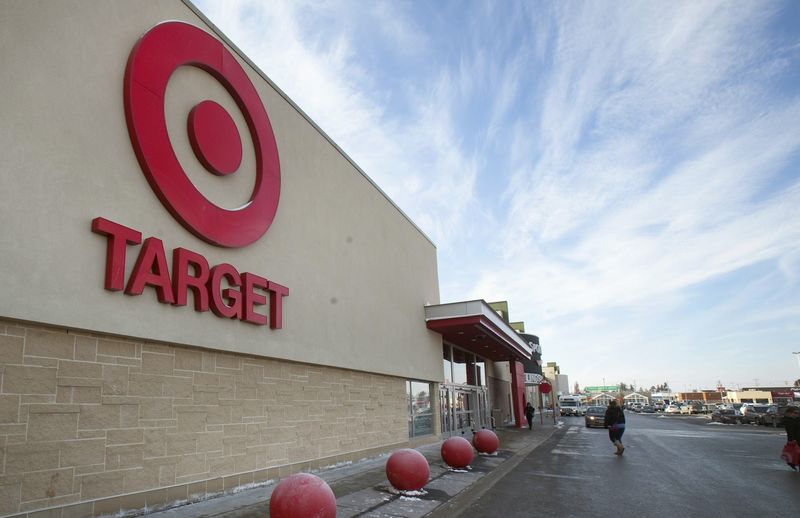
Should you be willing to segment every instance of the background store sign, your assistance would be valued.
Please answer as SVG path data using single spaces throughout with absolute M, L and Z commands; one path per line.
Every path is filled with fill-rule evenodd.
M 255 88 L 238 62 L 220 41 L 198 28 L 182 22 L 166 22 L 151 28 L 133 47 L 127 64 L 124 81 L 124 106 L 131 142 L 143 172 L 155 194 L 172 215 L 189 231 L 211 244 L 224 247 L 244 247 L 256 241 L 268 230 L 276 214 L 280 193 L 280 166 L 276 142 L 269 119 Z M 234 318 L 257 325 L 269 324 L 272 329 L 282 328 L 282 299 L 290 293 L 287 287 L 254 273 L 241 273 L 232 265 L 225 263 L 211 266 L 202 254 L 182 248 L 172 250 L 172 276 L 169 271 L 163 241 L 154 237 L 145 238 L 127 283 L 124 278 L 127 248 L 142 243 L 142 234 L 134 229 L 98 216 L 92 222 L 92 231 L 107 238 L 105 289 L 112 291 L 123 291 L 129 295 L 141 295 L 147 285 L 154 288 L 160 303 L 186 306 L 189 292 L 193 294 L 195 311 L 210 311 L 222 318 Z M 178 160 L 167 133 L 164 99 L 170 75 L 181 66 L 192 66 L 202 69 L 218 80 L 233 98 L 246 120 L 255 151 L 256 178 L 252 195 L 244 206 L 231 210 L 212 204 L 190 181 Z M 187 128 L 191 145 L 199 161 L 210 173 L 224 177 L 235 173 L 242 162 L 242 145 L 238 130 L 230 115 L 216 102 L 205 100 L 196 105 L 189 114 Z M 269 303 L 269 319 L 257 310 Z
M 541 374 L 531 373 L 525 373 L 525 386 L 533 386 L 538 385 L 542 382 L 544 378 Z

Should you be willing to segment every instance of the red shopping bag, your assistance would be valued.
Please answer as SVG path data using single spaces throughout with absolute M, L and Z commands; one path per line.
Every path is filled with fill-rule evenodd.
M 800 445 L 798 445 L 797 441 L 788 441 L 784 447 L 781 454 L 781 459 L 791 466 L 795 466 L 800 465 Z

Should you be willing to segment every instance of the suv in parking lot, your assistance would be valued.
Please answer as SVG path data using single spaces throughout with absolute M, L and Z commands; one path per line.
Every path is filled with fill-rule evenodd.
M 720 408 L 712 412 L 711 419 L 712 422 L 718 422 L 728 424 L 735 424 L 739 422 L 739 417 L 735 409 L 731 408 Z
M 777 427 L 783 425 L 783 417 L 789 406 L 769 405 L 764 413 L 758 414 L 756 424 Z
M 770 406 L 768 405 L 752 404 L 742 405 L 741 412 L 741 423 L 752 424 L 757 423 L 759 419 L 759 415 L 766 413 Z

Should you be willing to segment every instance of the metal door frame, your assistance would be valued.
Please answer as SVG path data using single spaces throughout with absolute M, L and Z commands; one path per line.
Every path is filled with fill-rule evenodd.
M 447 436 L 459 434 L 468 430 L 479 429 L 483 427 L 491 427 L 491 419 L 489 409 L 489 396 L 487 387 L 475 386 L 440 384 L 440 412 L 441 434 Z M 468 410 L 459 411 L 456 406 L 457 393 L 463 394 L 467 399 Z

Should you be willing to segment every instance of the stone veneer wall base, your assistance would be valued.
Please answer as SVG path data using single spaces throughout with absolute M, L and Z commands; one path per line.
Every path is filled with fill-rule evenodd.
M 356 462 L 388 453 L 400 448 L 412 448 L 438 441 L 439 437 L 432 435 L 412 439 L 405 442 L 346 453 L 309 461 L 273 467 L 260 470 L 163 488 L 45 509 L 5 516 L 4 518 L 90 518 L 111 517 L 120 518 L 140 516 L 236 493 L 242 490 L 269 485 L 292 474 L 303 472 L 317 472 L 332 469 L 343 463 Z
M 83 518 L 165 508 L 178 502 L 196 501 L 231 492 L 236 488 L 378 455 L 395 449 L 437 440 L 437 435 L 408 440 L 406 379 L 388 376 L 162 343 L 151 342 L 0 318 L 0 516 L 43 518 Z

